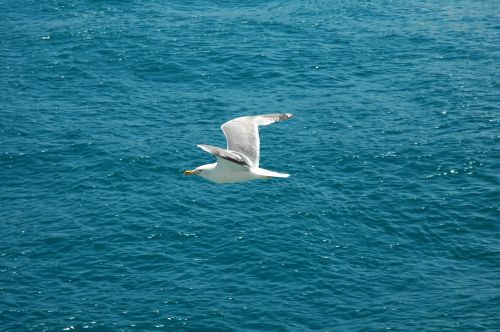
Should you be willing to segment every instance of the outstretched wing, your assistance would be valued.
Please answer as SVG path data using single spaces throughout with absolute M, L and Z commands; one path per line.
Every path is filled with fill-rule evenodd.
M 252 167 L 251 162 L 246 156 L 236 152 L 230 151 L 216 147 L 208 145 L 203 144 L 199 144 L 198 147 L 207 152 L 216 156 L 216 157 L 224 159 L 231 162 L 245 166 Z
M 253 167 L 259 167 L 260 145 L 260 141 L 259 137 L 258 126 L 263 125 L 268 125 L 273 123 L 289 119 L 294 116 L 289 113 L 284 113 L 280 114 L 268 114 L 264 115 L 240 117 L 229 121 L 220 126 L 227 140 L 227 149 L 242 154 L 248 158 Z

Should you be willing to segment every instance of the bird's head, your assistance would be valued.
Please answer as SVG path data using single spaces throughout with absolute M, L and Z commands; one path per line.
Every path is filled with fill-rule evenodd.
M 214 168 L 216 164 L 206 164 L 208 165 L 204 165 L 194 168 L 196 169 L 190 170 L 185 170 L 184 173 L 186 175 L 199 175 L 204 172 L 205 172 Z

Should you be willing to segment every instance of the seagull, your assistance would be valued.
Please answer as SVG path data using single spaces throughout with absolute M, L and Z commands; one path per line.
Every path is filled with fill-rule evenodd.
M 221 127 L 227 141 L 227 149 L 224 149 L 204 144 L 196 145 L 201 149 L 213 155 L 217 158 L 217 162 L 200 166 L 192 170 L 183 171 L 185 175 L 198 175 L 210 181 L 217 183 L 233 183 L 259 179 L 280 178 L 288 178 L 289 174 L 280 173 L 264 169 L 259 167 L 260 142 L 258 127 L 267 125 L 289 119 L 294 116 L 289 113 L 284 113 L 280 114 L 270 114 L 239 117 L 224 123 Z

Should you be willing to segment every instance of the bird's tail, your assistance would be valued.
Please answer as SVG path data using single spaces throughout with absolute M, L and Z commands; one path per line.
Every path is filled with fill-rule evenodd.
M 281 173 L 276 172 L 267 170 L 265 169 L 259 168 L 255 170 L 254 169 L 254 173 L 265 178 L 286 178 L 290 176 L 289 174 Z

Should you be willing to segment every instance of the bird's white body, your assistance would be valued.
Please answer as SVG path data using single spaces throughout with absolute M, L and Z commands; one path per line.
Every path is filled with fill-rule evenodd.
M 252 168 L 234 163 L 218 158 L 218 162 L 197 167 L 203 169 L 203 170 L 199 175 L 204 178 L 213 182 L 222 184 L 227 183 L 245 182 L 246 181 L 260 179 L 281 178 L 285 178 L 289 177 L 289 174 L 280 173 L 271 171 L 258 167 Z
M 272 114 L 242 117 L 231 120 L 223 124 L 221 128 L 227 140 L 227 149 L 202 144 L 197 146 L 205 151 L 217 157 L 217 162 L 200 166 L 193 170 L 183 172 L 187 175 L 196 174 L 208 180 L 218 183 L 233 183 L 259 179 L 280 178 L 285 178 L 290 176 L 287 174 L 270 171 L 259 167 L 260 151 L 260 143 L 258 127 L 262 125 L 268 125 L 280 121 L 286 120 L 292 117 L 292 114 L 285 113 L 283 114 Z

